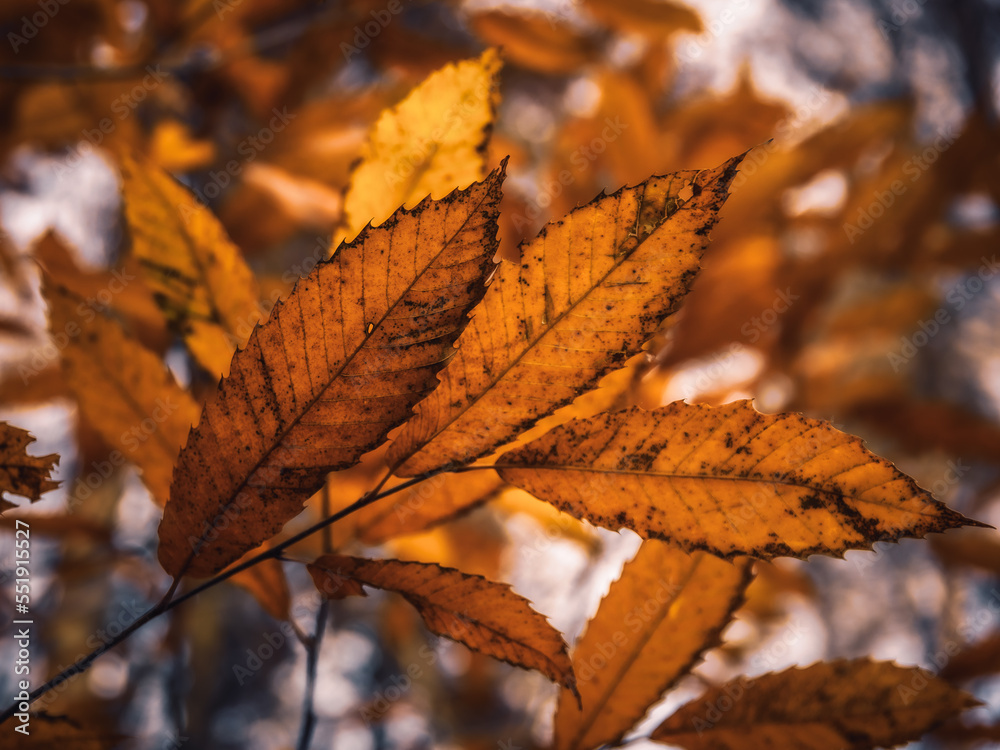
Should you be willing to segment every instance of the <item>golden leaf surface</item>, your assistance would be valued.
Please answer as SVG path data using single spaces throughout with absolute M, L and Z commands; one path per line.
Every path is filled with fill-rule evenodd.
M 973 698 L 922 669 L 864 659 L 824 662 L 765 675 L 749 680 L 745 677 L 715 688 L 680 709 L 655 729 L 650 739 L 693 750 L 762 750 L 779 747 L 797 750 L 863 750 L 876 747 L 890 747 L 914 740 L 941 722 L 978 703 Z
M 158 167 L 121 154 L 120 160 L 126 221 L 132 242 L 132 251 L 144 273 L 144 278 L 167 316 L 179 327 L 192 354 L 207 371 L 217 376 L 227 373 L 236 345 L 244 342 L 261 316 L 256 280 L 237 247 L 230 241 L 218 220 L 198 198 Z
M 750 562 L 745 559 L 733 564 L 704 553 L 688 554 L 660 541 L 644 540 L 634 558 L 624 566 L 620 578 L 612 584 L 571 655 L 583 708 L 568 690 L 561 691 L 555 721 L 555 749 L 560 750 L 589 750 L 605 744 L 616 745 L 656 701 L 695 665 L 704 651 L 718 644 L 720 634 L 739 605 L 750 578 Z
M 32 456 L 27 453 L 27 447 L 36 440 L 29 432 L 6 422 L 0 421 L 0 512 L 17 506 L 6 499 L 5 494 L 9 493 L 27 498 L 32 502 L 37 501 L 43 493 L 58 488 L 58 483 L 50 479 L 51 471 L 59 460 L 59 455 Z
M 171 575 L 210 576 L 277 533 L 319 488 L 328 472 L 353 465 L 361 455 L 378 446 L 390 430 L 410 417 L 412 406 L 438 383 L 434 375 L 454 353 L 453 344 L 468 321 L 468 311 L 481 299 L 497 246 L 497 216 L 504 170 L 502 165 L 484 181 L 437 201 L 426 199 L 413 210 L 401 209 L 380 227 L 366 229 L 355 241 L 341 246 L 331 260 L 319 263 L 273 311 L 267 323 L 255 329 L 248 343 L 234 358 L 231 372 L 205 406 L 200 423 L 180 455 L 160 532 L 159 560 Z
M 504 262 L 465 334 L 458 353 L 441 375 L 441 385 L 417 407 L 417 413 L 391 445 L 387 459 L 397 475 L 411 476 L 455 462 L 468 463 L 509 442 L 543 416 L 568 403 L 638 351 L 666 317 L 676 310 L 696 275 L 702 253 L 742 156 L 711 170 L 681 172 L 658 177 L 598 198 L 547 227 L 521 250 L 521 265 Z
M 190 395 L 178 385 L 161 359 L 127 334 L 119 323 L 62 286 L 47 286 L 45 292 L 49 307 L 50 328 L 55 336 L 64 336 L 67 343 L 62 350 L 62 360 L 67 382 L 83 415 L 112 450 L 138 467 L 154 501 L 161 507 L 167 502 L 174 463 L 192 425 L 197 421 L 200 407 Z
M 562 635 L 525 599 L 512 591 L 508 585 L 435 564 L 394 560 L 374 560 L 338 555 L 326 555 L 307 566 L 320 592 L 333 591 L 353 582 L 399 593 L 416 608 L 431 632 L 457 641 L 476 651 L 520 667 L 537 670 L 569 690 L 575 689 L 573 670 Z
M 668 540 L 689 551 L 704 550 L 725 557 L 748 555 L 764 559 L 780 556 L 805 557 L 811 554 L 841 555 L 845 550 L 870 548 L 873 543 L 977 524 L 945 506 L 887 461 L 868 452 L 859 438 L 841 432 L 825 422 L 795 414 L 763 415 L 748 400 L 715 407 L 677 402 L 651 412 L 633 408 L 570 422 L 499 458 L 496 465 L 502 478 L 569 513 L 610 529 L 630 528 L 644 537 Z
M 501 63 L 495 50 L 489 49 L 478 59 L 450 64 L 432 74 L 396 106 L 384 111 L 374 126 L 362 151 L 360 161 L 351 174 L 350 185 L 345 195 L 343 238 L 352 239 L 370 222 L 381 222 L 400 206 L 409 206 L 428 195 L 434 198 L 442 197 L 457 186 L 462 187 L 483 178 L 486 173 L 486 148 L 499 103 L 499 75 Z

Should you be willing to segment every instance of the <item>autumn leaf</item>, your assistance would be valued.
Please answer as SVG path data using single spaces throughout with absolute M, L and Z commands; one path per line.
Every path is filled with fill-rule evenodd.
M 478 59 L 448 65 L 432 74 L 396 106 L 384 111 L 374 126 L 357 165 L 352 172 L 350 186 L 345 196 L 343 238 L 354 238 L 369 222 L 380 223 L 401 206 L 410 206 L 428 195 L 438 199 L 454 189 L 482 179 L 486 173 L 485 153 L 499 101 L 499 72 L 502 64 L 495 50 L 489 49 Z
M 713 170 L 683 172 L 650 179 L 639 185 L 602 196 L 543 229 L 539 236 L 522 248 L 521 264 L 503 263 L 461 342 L 461 349 L 441 375 L 442 384 L 418 406 L 417 413 L 391 445 L 387 459 L 397 475 L 410 476 L 438 468 L 451 462 L 468 463 L 507 443 L 538 420 L 574 399 L 634 353 L 653 335 L 665 317 L 676 310 L 695 277 L 704 248 L 742 157 L 737 157 Z
M 62 351 L 62 360 L 68 383 L 82 413 L 117 456 L 116 466 L 128 460 L 140 468 L 143 480 L 157 505 L 163 506 L 168 498 L 173 465 L 193 423 L 198 419 L 199 406 L 189 394 L 177 384 L 161 359 L 126 334 L 121 325 L 61 286 L 46 287 L 51 332 L 64 334 L 67 342 Z
M 710 691 L 682 707 L 653 731 L 651 739 L 692 750 L 752 750 L 781 747 L 809 750 L 854 750 L 903 744 L 918 737 L 945 720 L 978 703 L 973 698 L 922 669 L 863 659 L 815 663 L 811 666 L 766 674 L 752 680 L 743 677 Z
M 374 504 L 362 509 L 354 514 L 355 535 L 366 544 L 379 544 L 395 537 L 421 532 L 438 524 L 451 520 L 480 506 L 499 495 L 505 485 L 494 472 L 485 470 L 458 474 L 439 474 L 401 493 L 391 501 Z
M 793 414 L 763 415 L 748 400 L 717 407 L 677 402 L 651 412 L 636 408 L 571 421 L 536 440 L 501 456 L 495 464 L 502 478 L 576 516 L 615 530 L 627 526 L 644 537 L 670 540 L 686 550 L 705 550 L 720 556 L 748 555 L 768 559 L 778 556 L 804 557 L 817 553 L 840 556 L 845 550 L 870 548 L 873 543 L 936 532 L 963 525 L 980 525 L 947 508 L 887 461 L 867 452 L 860 439 L 839 431 L 826 422 Z
M 331 260 L 320 263 L 272 313 L 234 358 L 232 370 L 209 401 L 175 468 L 171 494 L 160 528 L 160 562 L 171 575 L 210 576 L 278 532 L 322 485 L 327 472 L 353 465 L 361 455 L 378 446 L 390 430 L 410 417 L 412 406 L 437 383 L 435 374 L 454 352 L 453 344 L 468 321 L 467 312 L 481 299 L 496 249 L 497 216 L 504 170 L 503 165 L 486 180 L 438 201 L 427 199 L 412 210 L 401 209 L 380 227 L 366 229 L 355 241 L 341 246 Z
M 570 691 L 576 690 L 573 670 L 562 636 L 522 597 L 513 592 L 508 585 L 434 564 L 393 560 L 371 560 L 339 555 L 326 555 L 307 566 L 320 592 L 336 591 L 346 583 L 355 582 L 399 593 L 415 606 L 430 632 L 458 641 L 473 650 L 521 667 L 538 670 Z
M 569 24 L 561 21 L 551 14 L 523 8 L 506 7 L 502 10 L 488 9 L 480 10 L 470 15 L 469 24 L 473 31 L 486 42 L 502 49 L 504 57 L 524 67 L 546 73 L 569 74 L 592 61 L 598 54 L 599 48 L 593 39 L 581 34 Z
M 126 220 L 132 243 L 132 252 L 139 262 L 146 281 L 169 318 L 178 325 L 192 354 L 207 371 L 217 376 L 228 372 L 231 358 L 238 344 L 244 342 L 261 316 L 256 280 L 237 247 L 230 241 L 216 218 L 195 196 L 158 167 L 124 154 L 119 156 Z
M 137 466 L 154 502 L 161 507 L 167 503 L 174 464 L 192 426 L 198 419 L 200 406 L 176 381 L 160 359 L 126 334 L 121 325 L 61 286 L 46 287 L 52 330 L 65 333 L 68 341 L 62 352 L 62 360 L 70 389 L 86 419 L 112 450 L 112 463 L 128 460 Z M 280 561 L 270 560 L 233 576 L 232 582 L 248 590 L 275 619 L 287 619 L 290 596 Z
M 43 493 L 57 488 L 59 483 L 50 479 L 52 469 L 59 461 L 59 455 L 32 456 L 27 453 L 27 447 L 36 440 L 27 431 L 0 420 L 0 512 L 13 508 L 18 506 L 6 499 L 6 493 L 22 496 L 33 502 L 38 501 Z
M 645 541 L 614 583 L 573 651 L 573 664 L 583 708 L 567 689 L 561 692 L 555 719 L 555 749 L 560 750 L 587 750 L 607 744 L 614 745 L 640 720 L 650 706 L 693 667 L 704 651 L 718 644 L 720 635 L 738 606 L 750 578 L 750 562 L 744 559 L 735 565 L 703 553 L 689 555 L 660 541 Z
M 606 25 L 626 32 L 646 34 L 661 38 L 666 35 L 682 31 L 701 33 L 704 28 L 699 16 L 693 11 L 682 5 L 665 0 L 585 0 L 584 6 L 589 13 Z

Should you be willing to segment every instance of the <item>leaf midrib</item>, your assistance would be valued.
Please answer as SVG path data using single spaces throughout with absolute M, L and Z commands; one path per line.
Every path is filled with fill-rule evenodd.
M 642 651 L 652 638 L 667 617 L 672 606 L 678 600 L 685 588 L 690 582 L 703 560 L 699 559 L 690 566 L 676 595 L 670 599 L 669 603 L 663 605 L 660 616 L 656 618 L 655 625 L 649 627 L 643 638 L 638 642 L 637 647 L 630 652 L 628 658 L 619 670 L 616 670 L 615 678 L 603 692 L 587 718 L 575 734 L 568 747 L 572 749 L 581 748 L 580 744 L 602 713 L 607 703 L 618 688 L 639 657 Z
M 379 331 L 382 324 L 390 314 L 411 291 L 414 285 L 445 252 L 456 238 L 465 228 L 472 217 L 476 215 L 481 205 L 489 198 L 492 185 L 488 182 L 472 184 L 483 184 L 486 188 L 483 195 L 470 211 L 462 223 L 442 245 L 441 250 L 430 259 L 399 295 L 394 303 L 364 336 L 356 348 L 342 363 L 339 369 L 332 373 L 326 384 L 318 391 L 289 423 L 286 428 L 274 435 L 270 445 L 260 458 L 245 474 L 243 478 L 221 507 L 225 509 L 232 505 L 234 500 L 246 486 L 250 479 L 281 444 L 290 432 L 311 410 L 329 388 L 364 348 L 366 343 Z M 285 301 L 290 300 L 302 280 L 301 277 Z M 206 540 L 204 531 L 198 538 L 199 544 Z M 326 327 L 324 322 L 324 341 L 326 334 Z M 197 552 L 191 558 L 197 557 Z M 179 459 L 176 466 L 180 466 Z
M 526 464 L 495 463 L 492 468 L 500 469 L 544 471 L 548 470 L 559 471 L 625 475 L 648 478 L 710 480 L 752 483 L 787 486 L 816 492 L 878 506 L 890 508 L 897 507 L 887 503 L 863 498 L 837 490 L 827 489 L 806 484 L 774 479 L 733 476 L 724 476 L 669 473 L 654 471 L 594 468 L 561 464 L 530 465 Z M 914 512 L 933 518 L 932 513 L 926 513 L 922 510 Z M 896 481 L 905 478 L 901 476 L 888 481 Z M 877 485 L 866 490 L 874 489 Z
M 489 395 L 500 381 L 550 332 L 556 329 L 563 320 L 596 290 L 602 287 L 607 278 L 629 260 L 645 243 L 650 238 L 671 219 L 686 207 L 687 201 L 678 206 L 674 212 L 667 216 L 640 242 L 629 253 L 622 255 L 620 260 L 610 267 L 608 271 L 579 298 L 558 315 L 553 322 L 542 327 L 542 333 L 529 342 L 489 383 L 487 387 L 470 401 L 466 406 L 452 414 L 447 422 L 417 451 L 403 459 L 397 461 L 392 468 L 393 472 L 408 461 L 426 450 L 428 446 L 475 406 L 484 398 Z M 644 184 L 643 194 L 639 196 L 639 201 L 636 211 L 637 221 L 641 214 L 643 200 L 649 179 Z M 689 184 L 694 182 L 704 170 L 699 170 L 692 178 Z M 489 449 L 469 458 L 471 460 L 486 454 Z M 521 277 L 519 269 L 518 276 L 510 283 L 515 286 Z M 542 293 L 547 292 L 547 287 L 543 281 Z M 534 418 L 533 423 L 539 420 Z M 629 188 L 625 187 L 622 192 Z

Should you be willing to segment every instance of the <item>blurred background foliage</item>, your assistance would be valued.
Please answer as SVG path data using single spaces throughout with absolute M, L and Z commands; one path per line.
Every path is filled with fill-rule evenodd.
M 747 148 L 751 151 L 679 320 L 596 397 L 652 405 L 680 399 L 718 403 L 752 395 L 761 411 L 801 410 L 861 436 L 956 509 L 985 522 L 1000 523 L 1000 276 L 1000 138 L 1000 6 L 990 0 L 705 0 L 685 6 L 653 0 L 454 0 L 284 0 L 6 0 L 0 12 L 0 204 L 0 413 L 38 436 L 37 453 L 59 452 L 62 489 L 36 505 L 35 608 L 46 638 L 35 668 L 54 673 L 146 607 L 166 586 L 155 556 L 156 509 L 130 467 L 104 469 L 110 449 L 78 414 L 47 337 L 39 264 L 84 296 L 101 299 L 112 280 L 135 271 L 122 221 L 118 180 L 104 149 L 131 148 L 171 171 L 217 214 L 260 278 L 263 297 L 283 292 L 337 231 L 351 165 L 378 115 L 439 66 L 500 45 L 506 60 L 489 164 L 511 154 L 501 222 L 501 253 L 514 260 L 518 242 L 594 195 L 670 170 L 712 167 Z M 990 602 L 1000 599 L 1000 539 L 993 530 L 966 529 L 927 541 L 886 544 L 836 560 L 759 564 L 751 595 L 721 647 L 653 714 L 654 720 L 729 675 L 759 673 L 827 657 L 864 655 L 927 666 L 973 691 L 986 705 L 923 741 L 924 747 L 957 747 L 1000 741 L 1000 618 Z M 300 566 L 285 564 L 286 576 L 237 587 L 223 586 L 146 628 L 65 690 L 50 711 L 84 719 L 89 730 L 123 735 L 122 747 L 280 748 L 293 746 L 301 709 L 305 656 L 295 632 L 310 630 L 318 600 Z M 316 748 L 515 748 L 548 738 L 555 689 L 543 680 L 427 636 L 415 614 L 393 597 L 374 595 L 335 605 L 318 672 Z M 490 485 L 477 488 L 481 503 L 416 535 L 411 512 L 448 504 L 446 483 L 377 517 L 369 513 L 335 529 L 338 545 L 385 545 L 395 556 L 437 562 L 511 582 L 572 639 L 639 540 L 585 526 L 516 491 Z M 201 397 L 215 384 L 193 366 L 140 279 L 110 302 L 142 344 L 164 355 L 179 379 Z M 344 503 L 358 497 L 373 479 L 370 462 L 333 478 L 331 489 Z M 0 562 L 11 570 L 11 521 L 4 520 Z M 0 610 L 11 615 L 13 586 L 2 585 Z M 0 647 L 0 662 L 11 663 L 9 638 Z M 96 490 L 77 482 L 97 471 Z

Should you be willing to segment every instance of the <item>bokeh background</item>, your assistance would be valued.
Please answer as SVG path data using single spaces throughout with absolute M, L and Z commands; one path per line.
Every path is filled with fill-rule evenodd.
M 326 247 L 338 226 L 351 168 L 377 115 L 446 62 L 475 57 L 490 45 L 503 48 L 502 103 L 490 147 L 490 165 L 511 154 L 501 222 L 502 254 L 515 259 L 519 242 L 594 195 L 665 171 L 711 167 L 752 147 L 682 315 L 616 382 L 633 402 L 650 406 L 679 399 L 716 403 L 753 396 L 762 411 L 793 410 L 824 418 L 857 435 L 962 513 L 1000 526 L 1000 137 L 1000 6 L 992 0 L 705 0 L 682 5 L 649 0 L 455 1 L 299 0 L 5 0 L 0 10 L 0 417 L 33 430 L 38 454 L 59 452 L 62 488 L 35 505 L 34 607 L 45 637 L 33 655 L 38 671 L 54 672 L 91 648 L 94 635 L 146 608 L 167 586 L 154 554 L 158 512 L 133 469 L 123 466 L 82 499 L 75 481 L 106 459 L 109 449 L 78 413 L 47 338 L 39 263 L 95 294 L 130 263 L 117 176 L 104 149 L 128 147 L 171 171 L 212 208 L 257 274 L 266 293 L 287 291 L 287 272 Z M 926 666 L 974 692 L 985 704 L 914 747 L 998 746 L 1000 736 L 1000 590 L 1000 538 L 994 530 L 966 530 L 829 558 L 760 564 L 750 597 L 720 647 L 653 712 L 647 727 L 718 680 L 832 657 L 865 655 Z M 305 652 L 291 627 L 273 618 L 243 589 L 226 585 L 159 619 L 75 681 L 49 709 L 122 735 L 121 748 L 271 748 L 294 747 L 305 681 Z M 318 671 L 316 748 L 517 748 L 548 740 L 555 689 L 542 679 L 429 637 L 400 599 L 375 594 L 333 607 Z M 578 524 L 512 489 L 450 522 L 367 551 L 435 561 L 510 582 L 574 639 L 639 539 Z M 138 337 L 195 390 L 208 387 L 139 281 L 113 303 Z M 299 564 L 285 567 L 295 629 L 310 632 L 319 601 Z M 0 611 L 13 613 L 11 521 L 0 526 Z M 370 477 L 363 466 L 339 484 L 362 492 Z M 288 114 L 288 126 L 263 138 L 275 110 Z M 0 694 L 12 694 L 12 669 L 0 671 Z M 0 664 L 12 663 L 13 645 L 2 640 Z M 414 663 L 420 675 L 400 688 Z

